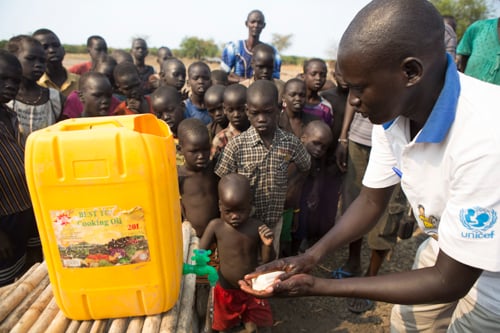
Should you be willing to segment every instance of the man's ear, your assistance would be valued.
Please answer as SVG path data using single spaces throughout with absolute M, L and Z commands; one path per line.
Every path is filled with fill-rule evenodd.
M 417 58 L 413 57 L 408 57 L 403 60 L 401 67 L 404 77 L 407 82 L 407 86 L 411 86 L 419 82 L 422 77 L 423 73 L 423 68 L 421 60 Z

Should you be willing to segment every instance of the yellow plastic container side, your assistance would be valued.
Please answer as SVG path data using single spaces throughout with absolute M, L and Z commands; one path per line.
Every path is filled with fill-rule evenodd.
M 176 302 L 179 294 L 182 275 L 182 242 L 181 219 L 174 144 L 173 137 L 167 125 L 152 114 L 139 115 L 69 119 L 33 133 L 28 137 L 25 154 L 26 174 L 50 279 L 57 304 L 67 317 L 76 320 L 86 320 L 157 314 L 169 310 Z

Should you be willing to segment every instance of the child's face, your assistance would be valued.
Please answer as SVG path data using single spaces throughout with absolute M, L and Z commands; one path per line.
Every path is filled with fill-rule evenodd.
M 253 101 L 249 99 L 247 102 L 247 115 L 251 125 L 253 126 L 260 135 L 267 135 L 272 134 L 276 130 L 278 117 L 278 107 L 276 102 L 271 98 L 255 98 Z
M 11 66 L 2 59 L 0 59 L 0 103 L 6 103 L 15 98 L 18 92 L 21 81 L 22 74 L 21 70 L 16 67 Z
M 262 52 L 256 55 L 255 55 L 252 61 L 254 73 L 254 78 L 257 80 L 263 79 L 264 80 L 272 80 L 272 76 L 274 67 L 274 60 L 273 55 Z
M 159 98 L 153 101 L 152 107 L 155 112 L 156 116 L 166 122 L 173 133 L 176 134 L 179 123 L 183 120 L 184 108 L 183 103 L 177 103 L 172 101 L 167 98 L 163 99 Z
M 148 54 L 148 50 L 146 42 L 142 40 L 135 40 L 133 43 L 131 52 L 133 57 L 136 59 L 141 60 L 145 59 L 145 58 Z
M 42 45 L 45 51 L 47 59 L 47 62 L 56 63 L 60 63 L 64 60 L 65 50 L 61 44 L 59 39 L 56 35 L 52 34 L 45 34 L 36 36 L 36 38 Z
M 318 91 L 322 88 L 326 81 L 327 69 L 324 63 L 317 61 L 312 61 L 308 66 L 304 75 L 304 81 L 308 90 L 314 91 Z
M 185 66 L 181 63 L 173 62 L 169 62 L 164 68 L 164 69 L 160 75 L 163 81 L 166 85 L 175 87 L 179 91 L 184 87 L 186 80 L 186 70 Z
M 184 156 L 185 160 L 185 164 L 187 168 L 194 171 L 198 171 L 202 170 L 206 168 L 208 164 L 210 155 L 210 142 L 208 136 L 202 136 L 200 137 L 192 134 L 190 135 L 186 135 L 181 145 L 181 152 Z
M 215 98 L 217 99 L 205 99 L 205 105 L 210 115 L 215 123 L 220 124 L 226 124 L 227 126 L 227 119 L 224 113 L 223 103 L 222 99 L 223 98 L 219 99 Z
M 224 112 L 228 120 L 232 125 L 232 126 L 241 131 L 248 128 L 249 122 L 246 112 L 246 106 L 244 98 L 237 98 L 237 96 L 231 96 L 231 98 L 226 98 L 224 102 Z
M 80 98 L 83 104 L 84 108 L 82 115 L 84 117 L 106 116 L 109 115 L 112 93 L 112 88 L 109 80 L 102 78 L 89 78 L 86 83 L 81 92 Z
M 46 59 L 45 52 L 42 47 L 36 44 L 32 44 L 23 42 L 22 48 L 17 57 L 22 66 L 23 70 L 23 77 L 31 81 L 37 81 L 42 76 L 46 69 Z
M 142 85 L 141 81 L 137 73 L 132 72 L 123 75 L 117 76 L 115 82 L 122 94 L 129 98 L 140 100 L 143 98 L 143 94 Z
M 302 140 L 306 149 L 313 158 L 318 159 L 322 158 L 325 154 L 329 147 L 332 141 L 332 138 L 331 134 L 321 130 L 317 130 L 315 131 L 311 131 L 303 136 Z
M 89 48 L 88 49 L 89 54 L 93 62 L 95 62 L 103 56 L 107 54 L 107 46 L 104 40 L 100 39 L 93 39 Z
M 250 215 L 251 211 L 250 198 L 244 198 L 247 200 L 239 200 L 243 195 L 237 195 L 236 197 L 232 197 L 228 198 L 221 196 L 219 203 L 219 208 L 222 220 L 233 227 L 238 228 L 239 226 L 247 221 Z M 236 191 L 239 189 L 233 189 Z
M 283 96 L 283 101 L 286 106 L 286 109 L 292 112 L 297 113 L 301 112 L 305 106 L 306 98 L 306 91 L 305 84 L 300 82 L 293 82 L 288 84 L 285 92 Z
M 190 69 L 188 83 L 192 93 L 199 96 L 203 96 L 208 88 L 211 86 L 211 80 L 210 71 L 206 67 L 202 66 L 195 66 Z

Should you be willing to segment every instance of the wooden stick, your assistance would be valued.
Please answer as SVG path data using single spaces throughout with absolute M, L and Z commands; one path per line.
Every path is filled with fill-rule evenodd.
M 92 321 L 90 320 L 85 320 L 83 321 L 82 321 L 77 331 L 77 333 L 88 333 L 90 330 L 92 326 Z
M 180 306 L 181 296 L 183 292 L 182 282 L 181 285 L 181 289 L 179 297 L 173 308 L 171 309 L 167 312 L 162 315 L 162 319 L 161 321 L 159 333 L 168 333 L 175 332 L 175 331 L 177 324 L 178 317 Z
M 47 328 L 52 321 L 60 310 L 58 307 L 54 298 L 52 298 L 48 305 L 40 315 L 40 317 L 36 321 L 29 331 L 29 333 L 45 333 L 47 332 Z
M 108 331 L 108 333 L 122 333 L 126 332 L 129 320 L 128 318 L 119 318 L 113 320 Z
M 107 321 L 109 320 L 104 319 L 102 320 L 96 320 L 94 321 L 90 331 L 90 333 L 104 333 L 107 325 Z
M 145 317 L 144 324 L 142 329 L 142 333 L 145 333 L 158 332 L 160 328 L 161 322 L 161 314 L 157 314 L 159 315 L 153 315 Z
M 15 287 L 25 280 L 40 264 L 38 261 L 37 263 L 33 264 L 20 278 L 14 282 L 8 285 L 4 286 L 0 288 L 0 297 L 4 298 L 5 297 L 11 292 L 15 289 Z
M 42 314 L 44 310 L 53 298 L 52 287 L 49 283 L 38 298 L 21 317 L 16 325 L 12 329 L 11 333 L 23 333 L 29 331 L 32 326 Z
M 188 256 L 192 255 L 190 251 L 189 253 L 189 248 L 191 240 L 192 230 L 193 229 L 190 223 L 186 221 L 182 223 L 183 244 L 183 262 L 188 262 Z
M 47 268 L 45 262 L 40 265 L 28 276 L 21 282 L 17 285 L 15 289 L 4 298 L 2 300 L 2 307 L 0 307 L 0 321 L 3 321 L 14 308 L 34 289 L 47 274 Z
M 196 275 L 192 274 L 187 274 L 189 275 L 184 276 L 185 283 L 181 301 L 181 306 L 179 318 L 177 324 L 177 332 L 189 332 L 191 328 L 192 321 L 193 315 L 193 310 L 195 294 L 196 279 Z M 191 240 L 189 248 L 189 253 L 193 253 L 194 249 L 198 249 L 199 242 L 199 238 L 195 236 L 194 229 L 192 229 Z M 191 259 L 187 262 L 191 263 Z
M 73 320 L 71 322 L 70 320 L 69 326 L 67 328 L 65 333 L 77 333 L 80 325 L 81 325 L 81 321 Z
M 47 275 L 38 285 L 5 319 L 0 325 L 0 333 L 8 332 L 18 323 L 20 319 L 37 299 L 41 294 L 45 288 L 49 285 L 49 279 Z
M 144 321 L 144 317 L 142 316 L 140 317 L 132 317 L 130 321 L 126 332 L 129 333 L 141 333 Z
M 162 321 L 161 321 L 159 333 L 166 333 L 175 332 L 177 328 L 177 324 L 179 316 L 179 313 L 181 306 L 182 295 L 184 294 L 185 287 L 185 275 L 181 281 L 180 292 L 177 301 L 172 309 L 167 312 L 162 314 Z M 191 238 L 196 234 L 194 230 L 189 222 L 183 222 L 182 226 L 183 240 L 183 261 L 187 263 L 191 263 L 191 257 L 192 251 L 190 251 Z
M 65 317 L 62 311 L 59 311 L 52 322 L 50 324 L 47 328 L 47 332 L 56 333 L 63 333 L 69 325 L 71 321 L 71 320 Z

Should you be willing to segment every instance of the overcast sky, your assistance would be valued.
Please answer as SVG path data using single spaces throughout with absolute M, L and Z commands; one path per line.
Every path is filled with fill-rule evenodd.
M 246 39 L 248 31 L 244 24 L 247 14 L 254 9 L 262 10 L 266 18 L 267 25 L 261 36 L 261 41 L 270 42 L 273 33 L 284 35 L 293 34 L 291 46 L 282 54 L 312 57 L 330 58 L 346 27 L 357 12 L 370 1 L 366 0 L 251 0 L 182 0 L 178 1 L 160 0 L 88 0 L 84 1 L 62 0 L 0 0 L 0 39 L 7 39 L 18 34 L 28 34 L 40 28 L 49 28 L 57 34 L 64 44 L 85 44 L 88 36 L 96 34 L 104 37 L 110 47 L 119 48 L 130 48 L 133 36 L 146 37 L 149 46 L 154 47 L 167 46 L 171 48 L 178 48 L 183 38 L 193 36 L 205 39 L 212 39 L 218 46 L 230 40 Z

